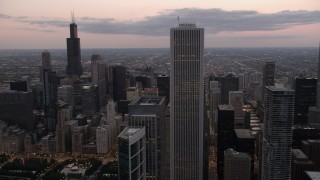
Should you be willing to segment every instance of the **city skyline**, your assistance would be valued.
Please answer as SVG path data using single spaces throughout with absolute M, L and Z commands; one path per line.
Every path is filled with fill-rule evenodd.
M 320 159 L 317 153 L 320 149 L 320 128 L 315 120 L 319 119 L 319 106 L 314 107 L 315 103 L 306 100 L 319 98 L 315 92 L 309 91 L 308 96 L 299 93 L 299 79 L 310 80 L 306 77 L 318 77 L 318 91 L 320 86 L 320 60 L 314 48 L 263 48 L 247 49 L 217 48 L 204 50 L 207 29 L 192 23 L 180 23 L 175 27 L 170 29 L 170 51 L 166 49 L 103 49 L 99 52 L 87 49 L 81 55 L 80 37 L 75 19 L 72 15 L 70 27 L 60 26 L 70 30 L 70 37 L 66 36 L 67 48 L 56 50 L 0 50 L 0 137 L 0 178 L 6 179 L 10 177 L 38 179 L 105 179 L 117 179 L 170 180 L 227 179 L 232 176 L 236 179 L 295 179 L 302 179 L 311 174 L 320 174 Z M 294 107 L 297 93 L 302 104 L 310 110 L 308 119 L 294 125 L 294 115 L 299 113 Z M 302 153 L 310 158 L 309 163 L 297 166 L 291 164 L 296 159 L 300 159 Z M 291 155 L 293 147 L 298 153 Z M 262 97 L 265 89 L 264 104 Z M 209 34 L 213 30 L 208 27 Z M 317 86 L 314 80 L 312 86 Z
M 185 2 L 179 0 L 172 2 L 167 0 L 158 2 L 156 7 L 154 1 L 126 2 L 122 0 L 111 4 L 107 2 L 100 1 L 96 2 L 74 1 L 64 2 L 60 0 L 53 2 L 44 2 L 37 0 L 32 0 L 27 4 L 22 4 L 17 1 L 9 1 L 5 0 L 0 3 L 0 22 L 5 25 L 0 31 L 0 41 L 6 43 L 0 44 L 0 49 L 66 48 L 66 44 L 63 40 L 68 34 L 66 27 L 71 23 L 70 12 L 74 11 L 76 19 L 82 40 L 82 48 L 168 48 L 169 34 L 166 30 L 178 25 L 178 15 L 180 23 L 196 23 L 200 26 L 206 28 L 207 36 L 205 47 L 312 47 L 318 43 L 318 30 L 320 26 L 320 4 L 315 0 L 311 0 L 307 2 L 299 1 L 294 2 L 286 0 L 279 2 L 272 2 L 263 0 L 258 3 L 245 0 L 235 3 L 229 0 L 224 1 L 206 0 L 197 1 L 193 0 Z
M 170 29 L 170 47 L 171 51 L 170 70 L 170 147 L 170 179 L 181 180 L 190 180 L 203 179 L 205 178 L 203 161 L 204 155 L 204 140 L 203 136 L 204 132 L 204 101 L 203 68 L 204 60 L 203 56 L 204 48 L 204 28 L 197 27 L 195 24 L 179 24 L 178 27 Z

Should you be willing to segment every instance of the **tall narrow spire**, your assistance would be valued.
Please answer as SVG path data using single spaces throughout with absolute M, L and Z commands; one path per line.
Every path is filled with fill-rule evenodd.
M 75 12 L 71 11 L 71 23 L 74 24 L 75 24 L 75 18 L 74 13 Z

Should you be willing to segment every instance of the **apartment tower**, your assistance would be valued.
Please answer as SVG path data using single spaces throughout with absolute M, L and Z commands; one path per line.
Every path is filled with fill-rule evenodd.
M 265 180 L 287 180 L 291 179 L 291 166 L 292 144 L 293 129 L 294 107 L 294 91 L 288 89 L 281 86 L 275 85 L 277 86 L 265 86 L 265 117 L 263 133 L 263 142 L 262 149 L 263 153 L 262 158 L 262 179 Z

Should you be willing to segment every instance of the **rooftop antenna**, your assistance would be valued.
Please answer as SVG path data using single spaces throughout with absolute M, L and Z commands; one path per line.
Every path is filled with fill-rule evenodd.
M 75 12 L 71 11 L 71 22 L 74 23 L 75 23 L 75 18 L 74 13 Z

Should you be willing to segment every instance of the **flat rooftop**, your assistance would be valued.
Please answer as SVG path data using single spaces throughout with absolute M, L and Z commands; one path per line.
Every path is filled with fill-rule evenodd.
M 229 94 L 243 94 L 243 91 L 229 91 Z
M 136 134 L 144 128 L 132 127 L 128 127 L 126 128 L 120 133 L 119 137 L 124 139 L 128 139 Z
M 233 158 L 242 159 L 246 159 L 250 160 L 251 159 L 249 155 L 246 153 L 238 152 L 232 149 L 233 148 L 229 148 L 225 150 L 224 153 L 225 157 Z
M 305 171 L 305 172 L 310 179 L 313 180 L 320 180 L 320 171 Z
M 294 90 L 284 87 L 282 84 L 276 84 L 273 86 L 268 86 L 266 87 L 272 91 L 285 91 L 294 92 Z
M 76 123 L 78 123 L 78 121 L 76 120 L 67 120 L 66 122 L 65 120 L 65 125 L 72 125 Z
M 178 25 L 178 28 L 196 28 L 196 24 L 192 23 L 182 23 Z
M 143 96 L 139 97 L 135 100 L 130 103 L 129 105 L 159 105 L 163 103 L 165 99 L 164 97 L 150 96 Z
M 254 139 L 254 137 L 252 135 L 251 131 L 248 129 L 235 129 L 236 136 L 241 139 Z
M 293 156 L 297 159 L 308 159 L 308 157 L 299 149 L 294 149 L 292 150 Z
M 233 106 L 231 105 L 218 105 L 218 109 L 221 110 L 234 110 Z

